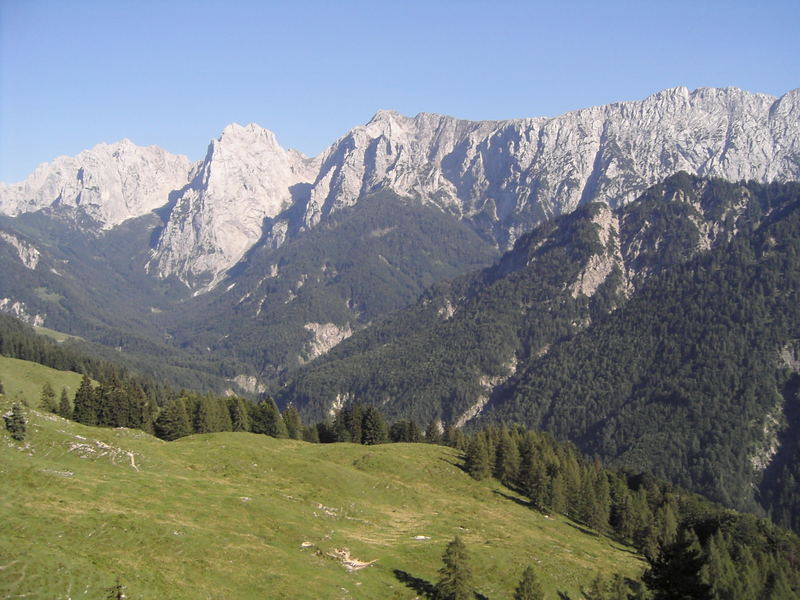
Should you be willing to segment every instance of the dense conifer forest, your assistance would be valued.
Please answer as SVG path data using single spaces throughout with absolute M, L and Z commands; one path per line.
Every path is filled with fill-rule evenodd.
M 391 417 L 451 423 L 515 423 L 546 430 L 615 466 L 646 470 L 733 507 L 771 516 L 777 523 L 796 528 L 800 513 L 796 440 L 800 426 L 797 404 L 797 341 L 800 337 L 800 216 L 800 185 L 732 183 L 678 174 L 616 213 L 620 233 L 602 241 L 601 205 L 589 205 L 521 237 L 514 250 L 491 269 L 431 288 L 418 304 L 353 337 L 301 371 L 279 393 L 280 402 L 294 402 L 304 414 L 316 419 L 342 399 L 379 404 Z M 591 296 L 574 292 L 588 268 L 616 255 L 608 274 Z

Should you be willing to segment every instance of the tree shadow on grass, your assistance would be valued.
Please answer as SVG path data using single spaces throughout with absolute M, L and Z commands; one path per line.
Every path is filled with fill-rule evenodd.
M 408 573 L 398 569 L 394 569 L 393 572 L 396 578 L 407 587 L 411 588 L 421 597 L 430 600 L 435 600 L 436 597 L 435 586 L 427 580 L 415 577 Z M 478 600 L 489 600 L 488 597 L 474 591 L 474 597 Z
M 498 490 L 494 490 L 493 493 L 513 502 L 519 505 L 527 508 L 531 508 L 530 502 L 520 498 L 510 495 Z
M 568 521 L 566 521 L 568 525 L 579 531 L 584 534 L 594 537 L 600 537 L 600 534 L 594 531 L 588 529 L 578 524 Z
M 422 597 L 431 600 L 435 600 L 435 588 L 433 584 L 426 580 L 412 576 L 412 575 L 404 571 L 395 568 L 393 572 L 398 581 L 399 581 L 416 592 Z

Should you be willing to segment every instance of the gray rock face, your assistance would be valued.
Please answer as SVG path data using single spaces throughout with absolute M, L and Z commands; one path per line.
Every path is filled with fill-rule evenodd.
M 778 98 L 729 88 L 688 90 L 682 87 L 666 90 L 642 100 L 583 109 L 552 118 L 475 122 L 424 113 L 411 118 L 389 111 L 379 111 L 368 124 L 354 128 L 314 160 L 280 147 L 273 134 L 255 125 L 231 125 L 210 146 L 206 158 L 188 178 L 189 162 L 156 149 L 137 149 L 128 142 L 99 146 L 72 159 L 62 158 L 40 168 L 22 184 L 0 187 L 0 212 L 14 215 L 57 203 L 80 206 L 106 228 L 168 203 L 171 191 L 174 204 L 148 268 L 160 277 L 174 275 L 198 291 L 209 290 L 258 242 L 279 246 L 288 237 L 319 224 L 340 208 L 354 205 L 364 194 L 383 189 L 427 202 L 466 220 L 501 249 L 509 248 L 518 236 L 541 220 L 572 211 L 582 203 L 599 200 L 615 207 L 632 200 L 647 187 L 680 170 L 703 176 L 764 181 L 800 179 L 800 89 Z
M 253 124 L 244 127 L 233 123 L 225 128 L 220 138 L 211 142 L 206 156 L 189 185 L 180 192 L 155 249 L 149 268 L 162 278 L 174 274 L 191 287 L 210 289 L 214 287 L 224 272 L 238 262 L 263 235 L 264 221 L 275 217 L 294 203 L 293 190 L 297 184 L 312 181 L 316 170 L 316 162 L 295 151 L 281 149 L 273 133 Z
M 12 185 L 0 184 L 0 214 L 13 216 L 46 208 L 71 209 L 81 212 L 98 223 L 101 229 L 109 229 L 131 218 L 141 216 L 167 203 L 170 192 L 186 185 L 192 165 L 186 156 L 173 155 L 156 146 L 140 147 L 126 139 L 113 144 L 100 144 L 73 157 L 62 156 L 49 163 L 40 165 L 25 181 Z
M 475 123 L 425 113 L 410 119 L 391 112 L 379 112 L 369 124 L 354 129 L 326 152 L 305 213 L 304 225 L 311 226 L 339 207 L 353 204 L 362 193 L 387 187 L 401 195 L 420 197 L 468 220 L 507 249 L 519 234 L 544 218 L 573 211 L 580 204 L 598 199 L 615 207 L 635 198 L 643 189 L 680 170 L 703 176 L 766 181 L 796 179 L 800 174 L 800 91 L 796 90 L 780 98 L 733 89 L 700 89 L 690 93 L 685 87 L 662 91 L 640 102 L 625 102 L 575 111 L 558 117 Z

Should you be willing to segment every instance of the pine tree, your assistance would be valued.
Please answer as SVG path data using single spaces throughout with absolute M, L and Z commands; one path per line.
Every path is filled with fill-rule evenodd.
M 184 398 L 173 398 L 167 404 L 161 412 L 155 422 L 155 430 L 158 437 L 165 440 L 170 441 L 192 434 L 192 428 L 186 407 L 186 402 Z
M 303 427 L 303 440 L 307 442 L 314 443 L 320 443 L 319 431 L 317 426 Z
M 72 409 L 70 405 L 66 388 L 62 388 L 58 410 L 58 414 L 62 417 L 66 419 L 72 419 Z
M 13 439 L 20 442 L 25 440 L 27 427 L 27 422 L 24 416 L 21 405 L 17 403 L 15 403 L 10 414 L 4 416 L 6 427 Z
M 737 590 L 741 588 L 740 574 L 729 553 L 726 540 L 722 532 L 718 530 L 715 534 L 708 539 L 706 547 L 706 563 L 703 569 L 703 579 L 711 585 L 715 598 L 728 598 L 732 600 L 737 597 Z
M 272 437 L 281 438 L 287 437 L 287 432 L 285 424 L 281 415 L 275 403 L 271 398 L 267 398 L 251 408 L 251 428 L 253 433 L 258 433 L 268 435 Z
M 607 596 L 606 592 L 607 588 L 607 584 L 602 574 L 598 573 L 593 580 L 588 590 L 584 591 L 583 593 L 585 600 L 607 600 Z
M 388 440 L 388 433 L 385 421 L 381 413 L 376 407 L 370 405 L 363 408 L 362 415 L 361 438 L 361 444 L 372 445 L 384 443 Z
M 475 480 L 481 480 L 490 476 L 491 472 L 491 466 L 489 460 L 489 455 L 484 436 L 480 434 L 476 434 L 471 440 L 468 445 L 465 457 L 465 469 Z
M 523 573 L 523 576 L 515 590 L 513 600 L 544 600 L 544 594 L 540 585 L 536 577 L 535 572 L 532 566 L 528 565 Z
M 303 427 L 299 411 L 291 402 L 284 411 L 283 414 L 283 419 L 286 426 L 288 437 L 292 439 L 302 439 Z
M 435 420 L 430 422 L 425 432 L 425 440 L 427 443 L 438 444 L 442 444 L 442 432 L 441 421 Z
M 241 432 L 247 432 L 251 430 L 251 426 L 249 412 L 245 400 L 238 397 L 233 397 L 229 399 L 228 405 L 230 416 L 232 431 Z
M 55 393 L 50 383 L 49 382 L 45 382 L 42 387 L 39 406 L 42 410 L 53 413 L 57 413 L 58 407 L 55 397 Z
M 653 593 L 653 600 L 711 600 L 712 596 L 710 586 L 702 581 L 701 571 L 704 561 L 697 547 L 697 537 L 690 531 L 681 533 L 676 542 L 663 548 L 657 557 L 651 560 L 650 567 L 644 574 L 642 579 L 646 585 Z
M 517 444 L 512 439 L 507 429 L 503 428 L 501 432 L 495 455 L 494 476 L 506 486 L 514 485 L 517 480 L 520 466 L 520 457 Z
M 76 393 L 74 400 L 73 418 L 77 422 L 87 425 L 97 425 L 99 421 L 99 414 L 97 398 L 88 375 L 84 374 L 80 385 Z
M 466 547 L 457 535 L 447 546 L 442 557 L 443 566 L 439 571 L 440 578 L 435 587 L 435 600 L 470 600 L 473 596 L 472 576 Z

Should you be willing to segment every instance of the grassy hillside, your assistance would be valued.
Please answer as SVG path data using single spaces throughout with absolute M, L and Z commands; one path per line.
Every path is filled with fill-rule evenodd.
M 130 598 L 423 598 L 426 583 L 435 583 L 444 545 L 458 533 L 468 545 L 479 591 L 489 598 L 509 598 L 526 564 L 535 566 L 551 599 L 561 592 L 574 597 L 599 571 L 637 577 L 645 564 L 630 550 L 606 538 L 587 533 L 560 517 L 548 518 L 521 505 L 513 493 L 493 482 L 476 482 L 460 469 L 455 451 L 435 445 L 397 444 L 369 447 L 348 444 L 318 445 L 240 433 L 199 435 L 168 444 L 138 431 L 89 428 L 27 408 L 28 434 L 25 444 L 14 443 L 4 429 L 0 435 L 0 524 L 0 598 L 103 598 L 118 575 Z M 347 551 L 350 558 L 374 564 L 351 572 L 343 562 Z M 6 412 L 11 403 L 8 397 L 0 399 L 0 410 Z
M 62 388 L 66 388 L 71 398 L 79 386 L 82 376 L 78 373 L 57 370 L 32 362 L 0 356 L 0 380 L 4 385 L 6 399 L 26 401 L 30 406 L 38 407 L 42 389 L 45 382 L 49 382 L 56 394 L 57 400 Z

